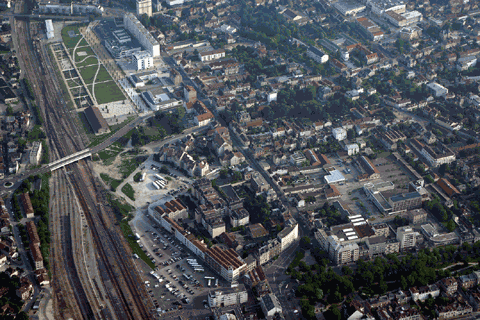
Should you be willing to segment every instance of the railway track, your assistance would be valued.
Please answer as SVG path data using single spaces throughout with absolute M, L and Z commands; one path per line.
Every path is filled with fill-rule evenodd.
M 64 214 L 52 215 L 50 226 L 53 230 L 54 238 L 51 255 L 52 269 L 54 275 L 53 284 L 57 300 L 56 316 L 60 318 L 89 319 L 101 318 L 106 319 L 149 319 L 154 317 L 149 312 L 153 307 L 141 282 L 131 259 L 131 253 L 116 224 L 116 219 L 111 209 L 103 206 L 106 202 L 104 191 L 97 182 L 87 162 L 83 160 L 78 163 L 68 165 L 66 169 L 72 173 L 67 176 L 63 170 L 53 173 L 52 203 L 57 211 L 64 210 Z M 27 76 L 33 90 L 44 121 L 44 127 L 49 141 L 51 161 L 84 149 L 83 142 L 73 121 L 69 121 L 70 114 L 65 109 L 52 68 L 48 61 L 48 54 L 43 46 L 37 41 L 30 38 L 29 24 L 27 20 L 17 19 L 15 25 L 20 47 L 19 58 L 24 60 Z M 79 241 L 70 230 L 83 227 L 71 216 L 76 211 L 67 205 L 73 202 L 74 195 L 79 202 L 89 226 L 98 259 L 97 264 L 101 281 L 110 302 L 112 310 L 103 307 L 97 295 L 91 293 L 92 290 L 100 291 L 96 282 L 94 287 L 86 276 L 78 262 L 78 245 Z M 34 35 L 35 29 L 31 28 Z

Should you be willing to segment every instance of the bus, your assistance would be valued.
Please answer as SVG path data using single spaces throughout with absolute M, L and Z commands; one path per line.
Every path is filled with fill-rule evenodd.
M 160 180 L 164 181 L 164 178 L 158 174 L 153 175 L 159 180 Z
M 203 273 L 204 271 L 204 269 L 202 268 L 195 268 L 194 271 L 197 272 Z
M 146 177 L 146 173 L 145 172 L 143 173 L 142 174 L 139 180 L 141 182 L 143 182 L 144 181 Z
M 207 276 L 203 277 L 206 279 L 210 279 L 214 280 L 216 278 L 212 277 Z
M 160 186 L 158 185 L 154 182 L 152 182 L 152 184 L 154 187 L 154 188 L 158 190 L 159 188 L 160 190 Z
M 152 183 L 156 186 L 157 186 L 157 189 L 162 189 L 165 187 L 163 186 L 162 185 L 157 182 L 159 181 L 156 181 Z

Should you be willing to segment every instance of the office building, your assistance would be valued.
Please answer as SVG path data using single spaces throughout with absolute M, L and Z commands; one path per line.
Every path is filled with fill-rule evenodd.
M 408 226 L 403 226 L 405 227 L 401 227 L 397 228 L 397 240 L 399 241 L 400 245 L 400 250 L 404 250 L 409 249 L 415 247 L 416 243 L 417 232 L 415 232 L 412 228 Z
M 220 290 L 211 290 L 208 295 L 207 299 L 209 306 L 213 308 L 220 307 L 225 307 L 233 305 L 239 305 L 248 302 L 248 294 L 243 283 L 237 287 L 233 288 L 228 288 Z
M 152 1 L 150 0 L 136 0 L 136 12 L 138 16 L 145 14 L 149 17 L 153 16 L 152 15 Z
M 140 51 L 142 52 L 137 52 L 132 55 L 133 64 L 134 64 L 137 71 L 148 69 L 153 67 L 154 66 L 153 62 L 153 58 L 150 53 L 145 51 Z
M 152 57 L 156 57 L 160 56 L 160 45 L 158 42 L 151 34 L 142 24 L 133 13 L 126 13 L 123 18 L 124 26 L 140 43 L 152 56 Z

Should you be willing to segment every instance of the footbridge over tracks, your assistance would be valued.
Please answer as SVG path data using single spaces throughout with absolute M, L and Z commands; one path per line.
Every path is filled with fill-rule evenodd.
M 48 164 L 48 167 L 50 171 L 54 171 L 67 165 L 73 163 L 77 161 L 91 156 L 92 154 L 91 150 L 92 149 L 88 148 L 83 150 L 65 157 L 57 160 Z

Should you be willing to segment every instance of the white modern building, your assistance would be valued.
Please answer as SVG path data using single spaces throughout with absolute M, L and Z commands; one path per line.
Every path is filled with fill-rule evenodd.
M 352 155 L 358 154 L 360 151 L 358 144 L 349 144 L 345 146 L 345 150 L 346 150 L 349 156 Z
M 144 70 L 154 67 L 152 55 L 149 52 L 143 51 L 135 53 L 132 56 L 133 64 L 134 64 L 137 71 Z
M 432 82 L 428 84 L 427 83 L 427 87 L 432 94 L 434 94 L 435 97 L 441 97 L 447 95 L 449 91 L 448 90 L 448 89 L 439 84 L 435 82 Z
M 152 57 L 156 57 L 160 56 L 160 45 L 158 42 L 151 34 L 141 23 L 133 13 L 128 13 L 124 15 L 123 23 L 124 21 L 124 26 L 140 43 L 152 56 Z
M 297 222 L 293 217 L 286 222 L 285 227 L 283 230 L 278 233 L 277 237 L 280 243 L 281 249 L 282 252 L 286 249 L 298 239 L 299 235 L 298 223 Z
M 179 107 L 183 106 L 183 102 L 174 98 L 170 97 L 169 94 L 164 92 L 159 94 L 155 94 L 150 91 L 146 91 L 141 93 L 141 97 L 150 108 L 154 111 L 165 110 Z
M 399 241 L 400 245 L 400 250 L 403 250 L 415 247 L 416 243 L 416 239 L 417 233 L 412 228 L 408 226 L 403 226 L 405 227 L 401 227 L 397 228 L 397 240 Z
M 389 11 L 393 11 L 400 14 L 406 11 L 406 2 L 403 0 L 367 0 L 366 4 L 376 15 L 381 16 L 385 13 Z
M 136 12 L 138 16 L 145 14 L 150 17 L 152 16 L 152 1 L 150 0 L 136 0 Z
M 307 51 L 307 56 L 311 58 L 317 62 L 322 64 L 327 62 L 329 58 L 329 56 L 316 47 L 312 46 L 310 46 Z
M 239 305 L 248 302 L 248 295 L 243 284 L 242 284 L 235 288 L 229 288 L 221 290 L 213 290 L 209 292 L 208 297 L 208 302 L 209 306 L 213 308 L 220 307 L 225 307 L 233 305 Z
M 49 20 L 45 20 L 46 28 L 46 33 L 47 39 L 50 39 L 54 38 L 54 30 L 53 26 L 52 21 L 51 19 L 47 19 Z
M 42 143 L 37 141 L 36 141 L 32 143 L 32 147 L 30 151 L 29 158 L 30 164 L 34 165 L 38 165 L 40 162 L 42 151 Z
M 267 94 L 267 101 L 269 104 L 273 101 L 277 101 L 278 92 L 277 91 L 273 91 Z
M 340 127 L 332 129 L 332 134 L 334 138 L 338 141 L 341 141 L 347 138 L 347 131 L 344 129 Z
M 339 170 L 334 170 L 329 172 L 329 175 L 324 176 L 325 182 L 329 184 L 334 184 L 338 183 L 345 182 L 345 178 L 341 173 Z
M 185 0 L 166 0 L 167 5 L 170 7 L 183 5 L 184 1 Z

